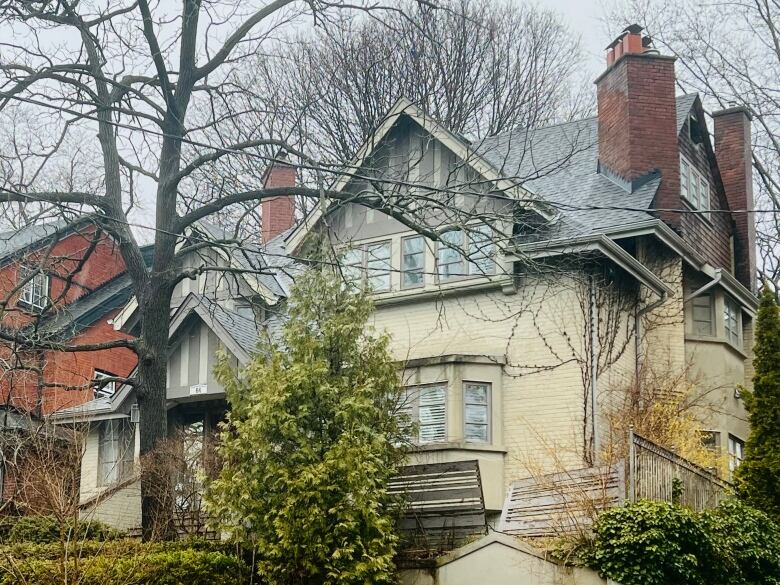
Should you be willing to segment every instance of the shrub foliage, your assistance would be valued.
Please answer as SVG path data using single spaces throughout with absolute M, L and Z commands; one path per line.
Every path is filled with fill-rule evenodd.
M 366 327 L 372 306 L 366 297 L 348 291 L 335 276 L 312 270 L 297 279 L 283 335 L 283 349 L 269 344 L 239 376 L 224 362 L 217 371 L 232 408 L 218 447 L 225 466 L 208 491 L 210 510 L 223 520 L 222 528 L 230 532 L 248 548 L 258 550 L 258 571 L 268 585 L 380 583 L 393 582 L 395 545 L 394 522 L 388 510 L 386 484 L 400 459 L 401 428 L 393 414 L 401 392 L 399 376 L 388 350 L 388 337 L 373 335 Z
M 780 585 L 780 529 L 767 515 L 736 500 L 726 500 L 716 509 L 700 513 L 666 502 L 643 501 L 610 510 L 602 514 L 594 525 L 595 538 L 581 549 L 582 560 L 602 574 L 624 585 Z

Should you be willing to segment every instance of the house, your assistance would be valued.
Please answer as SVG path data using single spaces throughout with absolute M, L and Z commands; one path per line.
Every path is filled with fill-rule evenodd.
M 388 332 L 408 392 L 403 406 L 417 424 L 410 459 L 413 464 L 478 460 L 486 511 L 494 521 L 501 511 L 507 486 L 519 478 L 598 465 L 610 456 L 637 386 L 661 387 L 671 384 L 668 392 L 682 392 L 679 380 L 701 395 L 697 407 L 705 437 L 737 465 L 748 430 L 738 386 L 749 385 L 755 299 L 755 231 L 751 214 L 750 116 L 738 107 L 714 113 L 714 146 L 699 96 L 675 94 L 674 58 L 659 54 L 633 25 L 608 47 L 606 71 L 597 79 L 598 116 L 545 128 L 513 131 L 473 143 L 447 129 L 407 99 L 400 100 L 331 189 L 344 194 L 375 193 L 376 205 L 357 205 L 337 196 L 322 204 L 291 230 L 289 199 L 262 211 L 275 236 L 256 252 L 254 260 L 277 274 L 235 283 L 214 300 L 215 285 L 205 281 L 178 294 L 171 332 L 172 358 L 169 362 L 170 413 L 212 404 L 215 412 L 225 407 L 221 390 L 208 375 L 215 341 L 227 348 L 229 359 L 242 363 L 236 344 L 244 298 L 254 306 L 258 336 L 273 334 L 289 291 L 291 263 L 275 267 L 268 259 L 304 257 L 314 244 L 326 239 L 343 262 L 344 279 L 372 289 L 376 306 L 374 325 Z M 68 417 L 87 416 L 94 424 L 94 437 L 113 434 L 93 409 L 129 421 L 130 407 L 116 398 L 69 411 Z M 114 456 L 95 457 L 95 448 L 85 456 L 81 486 L 91 486 L 111 466 Z M 119 322 L 132 323 L 132 302 L 120 314 Z M 113 492 L 106 486 L 101 505 L 112 507 Z M 220 326 L 226 312 L 233 327 Z M 115 453 L 116 438 L 105 453 Z M 239 261 L 223 254 L 221 262 Z
M 112 381 L 99 386 L 92 383 L 104 377 L 125 377 L 135 368 L 136 357 L 131 349 L 120 347 L 91 352 L 70 352 L 53 349 L 35 349 L 34 344 L 25 344 L 24 339 L 30 337 L 56 344 L 76 345 L 125 339 L 130 336 L 114 330 L 110 320 L 130 298 L 130 283 L 117 247 L 109 235 L 101 231 L 88 216 L 72 220 L 30 225 L 24 228 L 0 234 L 0 297 L 4 300 L 0 322 L 3 333 L 0 349 L 2 376 L 0 383 L 3 429 L 11 433 L 28 429 L 32 419 L 44 417 L 61 409 L 112 393 L 117 384 Z M 12 461 L 6 459 L 3 481 L 3 499 L 15 498 L 15 478 L 24 460 Z

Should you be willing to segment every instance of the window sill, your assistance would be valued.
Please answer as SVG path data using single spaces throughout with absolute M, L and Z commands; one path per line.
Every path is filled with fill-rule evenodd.
M 417 453 L 435 451 L 454 451 L 452 450 L 465 451 L 482 452 L 506 454 L 507 450 L 504 447 L 490 444 L 469 443 L 462 441 L 453 441 L 449 442 L 428 443 L 420 445 L 412 445 L 409 450 L 410 453 Z
M 701 336 L 686 334 L 685 336 L 685 340 L 694 342 L 718 344 L 725 346 L 728 349 L 737 354 L 744 359 L 750 358 L 743 348 L 738 347 L 724 339 L 715 337 Z
M 373 293 L 374 301 L 377 306 L 431 299 L 491 289 L 513 289 L 514 278 L 508 275 L 501 275 L 492 277 L 476 276 L 411 289 L 404 289 Z

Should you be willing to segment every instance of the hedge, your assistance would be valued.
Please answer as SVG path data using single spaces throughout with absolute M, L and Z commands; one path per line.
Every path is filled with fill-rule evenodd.
M 6 543 L 34 543 L 43 544 L 59 542 L 61 537 L 60 533 L 61 523 L 52 516 L 21 516 L 19 517 L 6 517 L 2 519 L 2 527 L 0 531 L 0 539 Z M 122 533 L 101 522 L 95 521 L 76 522 L 70 521 L 65 524 L 66 536 L 67 541 L 88 540 L 109 540 L 121 537 Z
M 714 510 L 699 512 L 665 502 L 644 501 L 605 511 L 594 524 L 594 538 L 579 551 L 586 564 L 623 585 L 780 585 L 780 529 L 767 515 L 736 500 L 727 500 Z
M 237 557 L 222 552 L 186 549 L 139 553 L 125 550 L 122 557 L 111 554 L 101 554 L 66 561 L 42 559 L 30 556 L 19 559 L 3 559 L 0 563 L 0 585 L 25 585 L 32 583 L 39 585 L 59 585 L 64 582 L 77 582 L 81 585 L 105 585 L 115 583 L 130 585 L 233 585 L 247 579 L 250 569 Z

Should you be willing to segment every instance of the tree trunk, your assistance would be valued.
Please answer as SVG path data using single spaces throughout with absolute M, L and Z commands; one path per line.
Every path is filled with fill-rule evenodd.
M 154 452 L 159 443 L 167 437 L 167 413 L 166 409 L 167 363 L 170 300 L 172 290 L 154 279 L 150 279 L 148 294 L 138 298 L 141 323 L 141 344 L 139 353 L 137 394 L 140 411 L 141 501 L 143 537 L 145 541 L 156 539 L 168 540 L 176 536 L 173 518 L 172 481 L 166 464 L 158 460 L 162 454 Z

